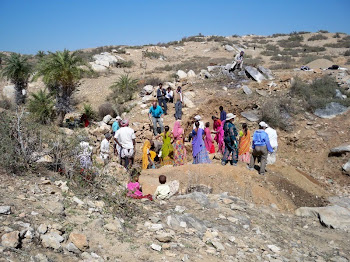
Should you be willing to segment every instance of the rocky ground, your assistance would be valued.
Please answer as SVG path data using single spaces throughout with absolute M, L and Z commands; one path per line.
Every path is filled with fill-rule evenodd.
M 302 110 L 293 115 L 292 128 L 286 131 L 278 128 L 279 142 L 278 161 L 267 168 L 267 175 L 262 177 L 255 171 L 250 171 L 240 162 L 237 167 L 221 166 L 217 155 L 211 155 L 212 165 L 191 165 L 190 153 L 187 165 L 175 168 L 167 166 L 154 170 L 143 171 L 140 180 L 145 194 L 153 193 L 158 183 L 158 175 L 164 174 L 171 180 L 177 179 L 180 183 L 179 194 L 167 201 L 130 200 L 122 196 L 129 176 L 113 157 L 109 166 L 101 167 L 101 162 L 95 165 L 101 169 L 93 184 L 75 180 L 46 169 L 52 158 L 46 146 L 40 166 L 32 172 L 16 175 L 0 172 L 0 261 L 127 261 L 135 258 L 144 261 L 350 261 L 350 200 L 349 154 L 350 124 L 349 111 L 329 117 L 329 112 L 322 111 L 317 115 Z M 133 60 L 135 65 L 130 68 L 109 67 L 105 60 L 91 62 L 104 71 L 97 78 L 83 78 L 75 95 L 77 110 L 72 115 L 81 115 L 79 108 L 88 101 L 96 110 L 111 94 L 109 86 L 125 73 L 141 79 L 157 77 L 173 88 L 181 84 L 186 99 L 182 124 L 187 134 L 191 128 L 193 116 L 200 114 L 205 122 L 218 113 L 218 107 L 223 104 L 226 110 L 237 114 L 236 125 L 246 122 L 252 131 L 256 129 L 263 104 L 287 96 L 292 83 L 298 78 L 306 83 L 328 74 L 337 80 L 341 94 L 349 95 L 349 75 L 346 70 L 320 70 L 334 63 L 346 68 L 345 48 L 330 48 L 313 55 L 315 59 L 308 64 L 313 71 L 301 71 L 297 69 L 276 69 L 268 72 L 269 67 L 283 63 L 263 54 L 268 44 L 276 45 L 290 36 L 265 37 L 245 36 L 225 38 L 231 42 L 230 47 L 218 41 L 186 42 L 182 45 L 132 47 L 124 47 L 126 53 L 115 55 L 113 59 Z M 128 110 L 122 116 L 129 118 L 137 136 L 137 154 L 136 163 L 140 163 L 140 154 L 144 139 L 152 137 L 147 112 L 154 95 L 155 86 L 144 86 L 127 105 Z M 112 117 L 107 117 L 100 122 L 96 121 L 87 129 L 51 128 L 53 135 L 71 138 L 84 133 L 93 146 L 94 160 L 98 163 L 99 145 L 105 133 L 111 130 Z M 254 67 L 235 74 L 229 74 L 225 67 L 240 48 L 244 49 L 249 58 L 258 60 Z M 332 33 L 322 34 L 329 38 L 318 41 L 306 41 L 314 34 L 304 34 L 304 40 L 299 44 L 313 47 L 337 43 L 338 39 Z M 173 126 L 174 106 L 169 103 L 169 114 L 164 117 L 164 123 Z M 162 53 L 160 59 L 142 58 L 142 51 Z M 29 84 L 29 93 L 44 87 L 40 80 Z M 304 51 L 299 50 L 294 62 L 299 68 Z M 0 85 L 5 96 L 10 94 L 7 82 L 3 81 Z M 182 62 L 181 72 L 172 69 Z M 285 48 L 280 48 L 279 52 L 287 52 Z M 190 142 L 185 145 L 190 150 Z

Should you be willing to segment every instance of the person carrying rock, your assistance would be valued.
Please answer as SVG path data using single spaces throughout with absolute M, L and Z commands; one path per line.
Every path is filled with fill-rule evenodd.
M 154 101 L 151 106 L 149 112 L 149 116 L 152 120 L 153 126 L 153 132 L 156 137 L 158 134 L 157 125 L 158 123 L 161 130 L 161 133 L 164 132 L 164 128 L 162 116 L 163 115 L 163 111 L 161 107 L 162 106 L 157 105 L 157 103 L 158 102 Z
M 252 145 L 253 151 L 252 156 L 250 160 L 250 164 L 246 167 L 250 170 L 254 170 L 254 167 L 256 158 L 261 157 L 260 170 L 259 174 L 264 175 L 265 173 L 265 169 L 267 161 L 268 152 L 273 153 L 273 149 L 271 146 L 268 134 L 264 131 L 264 123 L 266 122 L 260 122 L 259 125 L 259 129 L 254 132 Z
M 270 127 L 267 123 L 263 122 L 259 123 L 262 125 L 265 131 L 268 135 L 270 142 L 270 144 L 273 149 L 273 153 L 269 153 L 267 159 L 267 165 L 272 164 L 274 164 L 276 161 L 276 154 L 278 146 L 277 135 L 277 134 L 276 130 Z
M 178 86 L 177 90 L 176 90 L 174 98 L 175 104 L 175 120 L 181 120 L 182 118 L 182 106 L 183 100 L 181 86 Z
M 157 99 L 159 104 L 162 108 L 164 112 L 165 115 L 167 115 L 167 101 L 165 97 L 166 93 L 166 91 L 167 90 L 163 89 L 162 83 L 159 83 L 159 88 L 157 90 Z
M 244 51 L 242 51 L 236 55 L 233 62 L 231 67 L 229 71 L 233 72 L 235 69 L 239 69 L 242 70 L 243 66 L 243 61 Z
M 136 137 L 133 129 L 129 127 L 129 121 L 126 119 L 121 121 L 120 126 L 121 126 L 119 130 L 115 133 L 115 142 L 117 143 L 118 149 L 118 153 L 121 159 L 121 163 L 122 165 L 124 160 L 124 167 L 127 169 L 131 166 L 133 165 L 135 153 L 135 149 Z

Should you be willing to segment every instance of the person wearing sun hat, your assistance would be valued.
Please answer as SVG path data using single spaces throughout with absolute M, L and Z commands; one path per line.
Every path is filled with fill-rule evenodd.
M 248 167 L 248 169 L 253 170 L 254 168 L 256 158 L 261 157 L 260 169 L 259 173 L 262 175 L 266 174 L 265 173 L 265 169 L 267 161 L 268 153 L 272 153 L 274 152 L 272 147 L 271 146 L 268 134 L 263 130 L 268 126 L 265 122 L 260 122 L 259 125 L 259 130 L 254 131 L 252 146 L 253 150 L 251 160 L 250 158 L 250 163 Z
M 238 157 L 238 145 L 236 137 L 237 137 L 238 133 L 233 121 L 236 116 L 232 113 L 228 113 L 226 117 L 226 118 L 223 129 L 224 129 L 224 137 L 225 149 L 222 160 L 222 165 L 226 165 L 230 156 L 231 155 L 233 156 L 232 157 L 230 161 L 231 165 L 237 165 Z

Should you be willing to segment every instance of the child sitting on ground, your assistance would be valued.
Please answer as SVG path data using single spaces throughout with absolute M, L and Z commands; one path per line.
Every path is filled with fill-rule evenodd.
M 166 176 L 164 175 L 160 175 L 159 178 L 159 183 L 162 184 L 158 186 L 154 194 L 153 198 L 156 199 L 163 200 L 168 199 L 175 194 L 178 190 L 179 186 L 179 182 L 176 180 L 172 181 L 168 184 L 166 184 Z
M 146 195 L 144 196 L 142 192 L 142 188 L 139 182 L 138 183 L 140 174 L 136 169 L 133 169 L 131 173 L 131 181 L 128 183 L 127 188 L 127 196 L 132 198 L 139 199 L 143 198 L 147 198 L 150 200 L 152 200 L 152 196 L 150 195 Z

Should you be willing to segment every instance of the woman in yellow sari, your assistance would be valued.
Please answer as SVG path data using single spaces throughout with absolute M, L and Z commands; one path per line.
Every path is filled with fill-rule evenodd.
M 247 125 L 248 124 L 244 123 L 242 125 L 242 131 L 240 131 L 239 136 L 240 136 L 239 141 L 239 145 L 238 160 L 246 163 L 250 163 L 250 153 L 249 153 L 251 141 L 251 137 L 250 132 L 247 127 Z
M 150 150 L 152 146 L 153 142 L 154 141 L 150 141 L 147 139 L 144 143 L 143 149 L 142 162 L 142 169 L 155 168 L 154 159 L 156 156 L 156 152 Z
M 169 126 L 165 126 L 165 131 L 159 136 L 161 136 L 163 140 L 162 153 L 162 166 L 167 165 L 173 165 L 173 159 L 171 156 L 171 155 L 173 152 L 173 147 L 171 143 L 171 135 L 169 131 Z

